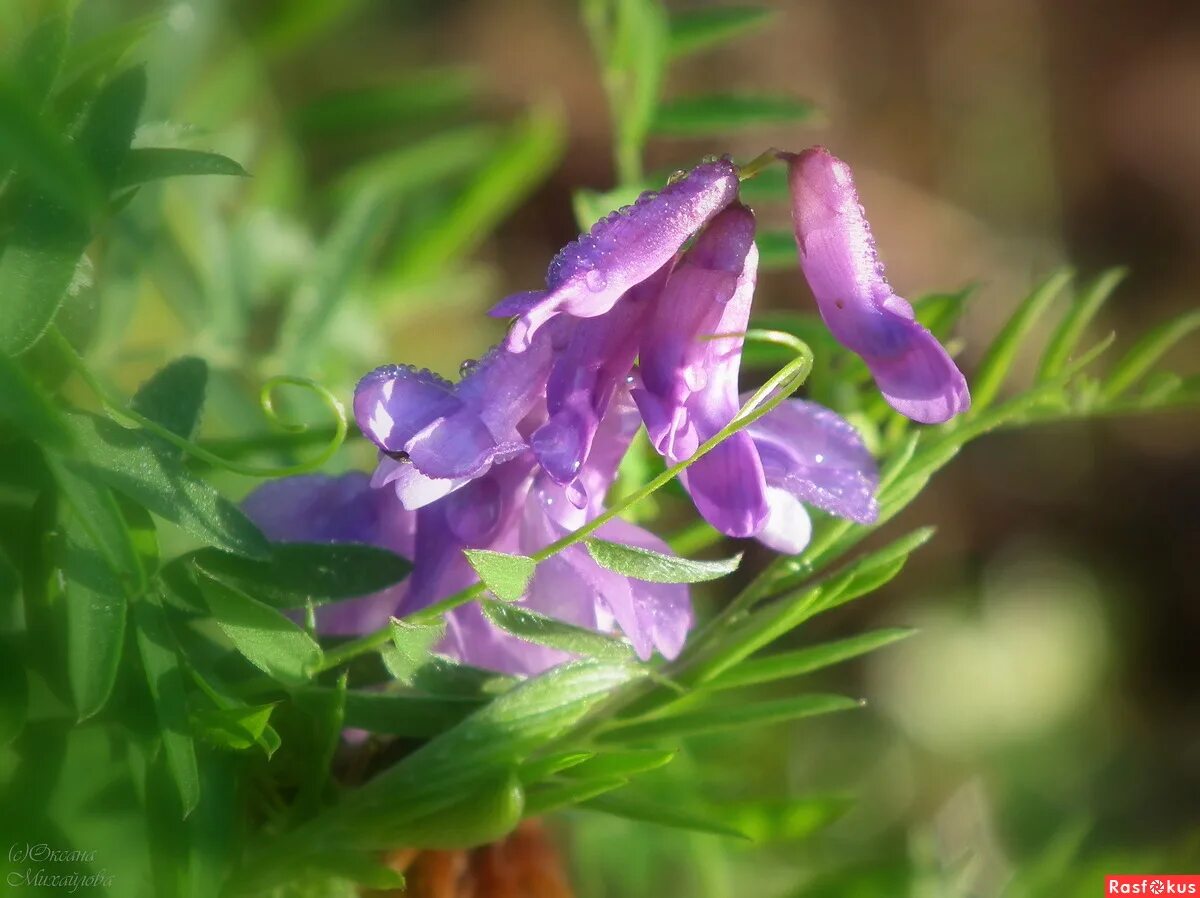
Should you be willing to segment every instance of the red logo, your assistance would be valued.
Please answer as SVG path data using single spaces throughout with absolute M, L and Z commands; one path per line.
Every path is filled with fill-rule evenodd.
M 1191 895 L 1200 896 L 1200 875 L 1185 875 L 1160 874 L 1156 875 L 1110 875 L 1106 877 L 1104 895 L 1130 895 L 1153 896 Z

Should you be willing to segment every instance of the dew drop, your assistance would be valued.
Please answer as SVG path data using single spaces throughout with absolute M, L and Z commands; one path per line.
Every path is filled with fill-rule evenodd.
M 585 284 L 588 289 L 593 292 L 598 292 L 603 290 L 607 285 L 607 276 L 601 271 L 594 269 L 585 274 Z
M 475 359 L 466 359 L 460 364 L 459 371 L 460 378 L 466 378 L 479 368 L 479 361 Z

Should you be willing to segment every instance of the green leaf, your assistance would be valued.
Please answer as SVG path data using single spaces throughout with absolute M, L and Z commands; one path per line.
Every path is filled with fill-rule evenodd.
M 561 157 L 565 141 L 565 125 L 561 111 L 542 106 L 530 112 L 524 120 L 516 125 L 490 155 L 486 165 L 480 168 L 445 214 L 422 229 L 418 237 L 405 243 L 392 265 L 393 275 L 406 280 L 419 280 L 439 274 L 454 259 L 474 249 L 548 173 Z
M 351 795 L 338 815 L 349 825 L 356 820 L 356 805 L 373 806 L 453 793 L 453 787 L 481 773 L 509 768 L 568 731 L 594 706 L 610 697 L 618 688 L 642 675 L 636 666 L 603 664 L 589 661 L 564 664 L 503 694 L 445 733 L 428 742 Z
M 580 804 L 580 809 L 594 811 L 643 823 L 649 823 L 676 829 L 743 839 L 747 838 L 746 834 L 730 825 L 716 811 L 682 806 L 677 803 L 666 805 L 657 803 L 641 798 L 617 794 L 601 796 Z
M 420 739 L 431 738 L 453 727 L 479 708 L 484 703 L 481 699 L 462 696 L 432 695 L 417 693 L 387 692 L 369 692 L 350 690 L 346 692 L 344 725 L 376 733 Z
M 183 148 L 134 148 L 129 151 L 115 177 L 112 187 L 119 190 L 162 179 L 184 176 L 218 175 L 222 176 L 249 177 L 248 173 L 239 163 L 220 154 Z
M 1112 402 L 1131 387 L 1152 368 L 1154 364 L 1180 341 L 1200 327 L 1200 310 L 1193 310 L 1156 327 L 1144 335 L 1114 367 L 1108 378 L 1102 385 L 1100 395 L 1103 400 Z
M 211 708 L 194 711 L 191 718 L 193 727 L 201 738 L 215 746 L 238 751 L 261 746 L 269 759 L 273 751 L 273 743 L 264 737 L 271 714 L 276 705 L 272 704 L 253 706 L 247 705 L 228 708 Z
M 672 15 L 670 22 L 670 52 L 673 57 L 678 58 L 725 43 L 769 22 L 775 17 L 775 11 L 767 8 L 749 7 L 713 7 L 685 11 Z
M 740 553 L 730 558 L 710 561 L 688 559 L 639 547 L 626 545 L 589 537 L 584 543 L 593 560 L 602 567 L 627 577 L 655 583 L 694 583 L 718 579 L 737 570 L 742 557 Z
M 82 528 L 77 515 L 67 517 L 65 529 L 66 541 L 64 564 L 68 678 L 78 718 L 84 720 L 101 710 L 108 701 L 116 679 L 124 645 L 127 601 L 127 592 L 134 584 L 124 584 L 91 541 L 90 534 Z M 101 526 L 116 527 L 129 539 L 118 512 L 116 521 L 93 522 Z
M 663 136 L 686 137 L 720 135 L 741 129 L 771 125 L 810 123 L 817 115 L 817 108 L 810 101 L 783 95 L 756 95 L 713 94 L 678 98 L 661 104 L 653 123 L 653 133 Z
M 419 834 L 413 826 L 458 803 L 469 816 L 471 791 L 496 782 L 509 783 L 508 799 L 497 803 L 495 824 L 511 826 L 517 780 L 509 778 L 517 766 L 534 752 L 564 735 L 599 703 L 642 674 L 635 666 L 580 662 L 561 665 L 510 690 L 447 731 L 424 744 L 356 790 L 344 794 L 341 802 L 300 830 L 278 837 L 265 853 L 250 857 L 239 874 L 239 884 L 249 891 L 270 887 L 289 878 L 296 857 L 318 850 L 392 848 Z M 476 825 L 487 823 L 474 816 Z
M 809 837 L 842 817 L 856 803 L 852 797 L 841 795 L 827 795 L 792 799 L 757 801 L 720 805 L 721 818 L 756 842 L 790 842 Z
M 54 128 L 48 118 L 39 114 L 40 101 L 18 87 L 0 78 L 0 175 L 7 174 L 10 167 L 15 168 L 21 180 L 8 185 L 4 200 L 6 206 L 21 204 L 27 208 L 17 209 L 24 215 L 31 215 L 33 205 L 52 205 L 59 214 L 78 226 L 78 217 L 96 208 L 102 198 L 102 191 L 77 148 L 71 145 L 66 136 Z M 13 237 L 21 235 L 29 226 L 23 225 L 14 229 Z M 44 231 L 40 229 L 34 232 L 40 236 Z
M 778 723 L 862 707 L 860 702 L 839 695 L 813 694 L 782 699 L 708 707 L 676 714 L 667 713 L 651 718 L 613 724 L 605 732 L 602 738 L 607 742 L 629 743 L 665 739 L 675 740 L 695 735 L 721 732 Z
M 584 655 L 607 661 L 628 660 L 632 658 L 632 647 L 627 643 L 595 631 L 575 626 L 546 616 L 516 605 L 485 599 L 481 599 L 480 604 L 485 616 L 495 626 L 523 640 L 574 654 Z
M 999 393 L 1021 348 L 1051 304 L 1072 279 L 1070 270 L 1060 270 L 1050 275 L 1029 294 L 992 342 L 979 365 L 971 389 L 972 413 L 976 415 L 992 403 Z
M 441 620 L 428 624 L 419 624 L 393 618 L 391 622 L 393 644 L 396 650 L 388 662 L 388 668 L 393 677 L 403 682 L 410 684 L 419 670 L 430 662 L 433 648 L 445 635 L 445 621 Z
M 1041 382 L 1054 378 L 1064 371 L 1087 327 L 1105 302 L 1127 274 L 1127 269 L 1115 268 L 1104 272 L 1078 293 L 1047 344 L 1043 354 L 1036 381 Z
M 59 450 L 65 450 L 71 446 L 71 436 L 54 404 L 37 383 L 33 381 L 18 362 L 0 353 L 0 419 L 13 425 L 31 439 Z
M 627 779 L 616 777 L 582 780 L 549 782 L 533 788 L 526 794 L 525 813 L 530 817 L 543 815 L 553 811 L 580 804 L 605 793 L 624 787 L 629 784 Z
M 262 561 L 213 549 L 204 549 L 192 556 L 193 563 L 208 574 L 233 583 L 265 604 L 282 609 L 303 608 L 310 599 L 319 605 L 327 601 L 365 596 L 387 588 L 403 580 L 413 568 L 409 561 L 385 549 L 372 545 L 353 543 L 271 543 L 269 557 Z
M 90 108 L 74 145 L 85 166 L 93 172 L 102 190 L 86 189 L 86 185 L 64 185 L 57 193 L 66 193 L 76 201 L 66 207 L 32 193 L 25 200 L 26 206 L 10 236 L 0 261 L 0 353 L 18 355 L 39 339 L 54 318 L 75 273 L 75 268 L 90 238 L 88 225 L 70 208 L 78 206 L 78 196 L 101 195 L 110 187 L 129 147 L 145 94 L 145 73 L 138 67 L 118 75 L 101 90 Z M 69 165 L 52 167 L 58 183 L 74 169 Z M 0 96 L 0 136 L 6 116 L 5 104 Z
M 308 682 L 310 669 L 321 660 L 321 648 L 305 631 L 278 611 L 217 580 L 202 576 L 198 578 L 198 584 L 218 625 L 240 654 L 263 672 L 287 685 L 300 685 Z
M 756 235 L 755 241 L 760 253 L 760 270 L 780 270 L 799 271 L 799 260 L 796 240 L 791 230 L 780 229 L 778 230 L 763 230 Z
M 602 751 L 563 771 L 564 775 L 570 778 L 592 779 L 617 778 L 628 778 L 663 767 L 672 761 L 678 754 L 678 750 L 642 749 L 627 749 Z
M 150 692 L 155 705 L 168 766 L 179 792 L 184 817 L 188 816 L 200 800 L 200 784 L 194 743 L 190 732 L 182 669 L 175 644 L 159 596 L 155 590 L 148 590 L 132 605 L 137 641 Z
M 61 15 L 53 15 L 42 19 L 27 35 L 17 53 L 14 69 L 27 98 L 32 104 L 39 105 L 47 98 L 61 67 L 67 42 L 67 18 Z
M 141 385 L 131 401 L 133 410 L 183 438 L 190 440 L 197 430 L 206 394 L 208 378 L 208 366 L 204 360 L 196 357 L 182 357 L 167 364 Z M 162 451 L 182 456 L 181 448 L 166 443 Z
M 269 556 L 269 543 L 237 507 L 218 494 L 214 488 L 192 475 L 181 462 L 164 449 L 163 441 L 144 431 L 127 429 L 105 419 L 85 414 L 68 414 L 65 420 L 75 442 L 86 458 L 88 473 L 157 515 L 173 522 L 217 547 L 252 557 Z
M 484 549 L 467 549 L 463 551 L 468 561 L 490 591 L 503 601 L 515 601 L 523 596 L 536 569 L 536 562 L 527 556 L 510 554 Z
M 704 684 L 705 689 L 726 689 L 783 679 L 810 673 L 868 653 L 912 635 L 917 631 L 906 628 L 888 628 L 869 632 L 845 639 L 761 658 L 745 660 Z

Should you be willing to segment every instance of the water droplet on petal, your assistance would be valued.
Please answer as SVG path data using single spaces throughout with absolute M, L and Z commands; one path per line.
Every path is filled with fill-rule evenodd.
M 474 359 L 466 359 L 460 364 L 459 373 L 461 378 L 465 378 L 472 374 L 479 366 L 479 362 Z
M 607 285 L 607 276 L 601 271 L 594 269 L 585 274 L 585 284 L 588 289 L 593 292 L 598 292 L 603 290 Z

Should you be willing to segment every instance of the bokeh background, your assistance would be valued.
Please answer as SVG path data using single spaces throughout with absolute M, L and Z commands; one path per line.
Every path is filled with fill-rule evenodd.
M 738 789 L 855 797 L 839 819 L 798 820 L 777 844 L 750 846 L 577 812 L 555 823 L 581 895 L 1098 895 L 1104 872 L 1200 872 L 1200 420 L 1187 411 L 993 435 L 969 447 L 889 532 L 934 523 L 940 534 L 880 595 L 810 623 L 797 642 L 816 642 L 879 625 L 919 626 L 920 636 L 824 675 L 830 689 L 868 698 L 866 713 L 771 729 L 767 737 L 699 741 L 660 787 L 739 797 Z M 142 2 L 82 0 L 76 29 L 145 28 L 151 91 L 142 142 L 218 150 L 245 164 L 252 181 L 177 180 L 134 197 L 97 269 L 76 289 L 69 307 L 110 381 L 128 390 L 171 356 L 197 352 L 221 368 L 205 433 L 218 444 L 255 415 L 247 386 L 269 372 L 311 373 L 346 394 L 358 373 L 386 361 L 405 361 L 449 374 L 496 339 L 502 327 L 480 313 L 500 296 L 538 285 L 549 257 L 577 232 L 572 192 L 613 186 L 612 130 L 603 88 L 576 5 L 560 0 L 413 2 Z M 770 145 L 797 149 L 819 141 L 853 164 L 893 285 L 906 296 L 976 285 L 960 330 L 965 370 L 1037 278 L 1065 263 L 1085 280 L 1116 264 L 1129 271 L 1094 329 L 1131 335 L 1195 305 L 1200 276 L 1200 4 L 1186 0 L 802 0 L 772 3 L 774 19 L 732 44 L 672 65 L 665 95 L 746 89 L 810 98 L 822 111 L 817 123 L 650 143 L 649 169 L 670 171 L 714 152 L 750 158 Z M 781 270 L 761 278 L 759 308 L 792 309 L 811 302 L 797 272 Z M 44 3 L 0 0 L 0 44 L 9 45 Z M 766 201 L 757 210 L 765 223 L 786 226 L 787 206 Z M 1197 372 L 1194 342 L 1169 360 L 1182 373 Z M 366 465 L 370 454 L 360 445 L 341 463 Z

